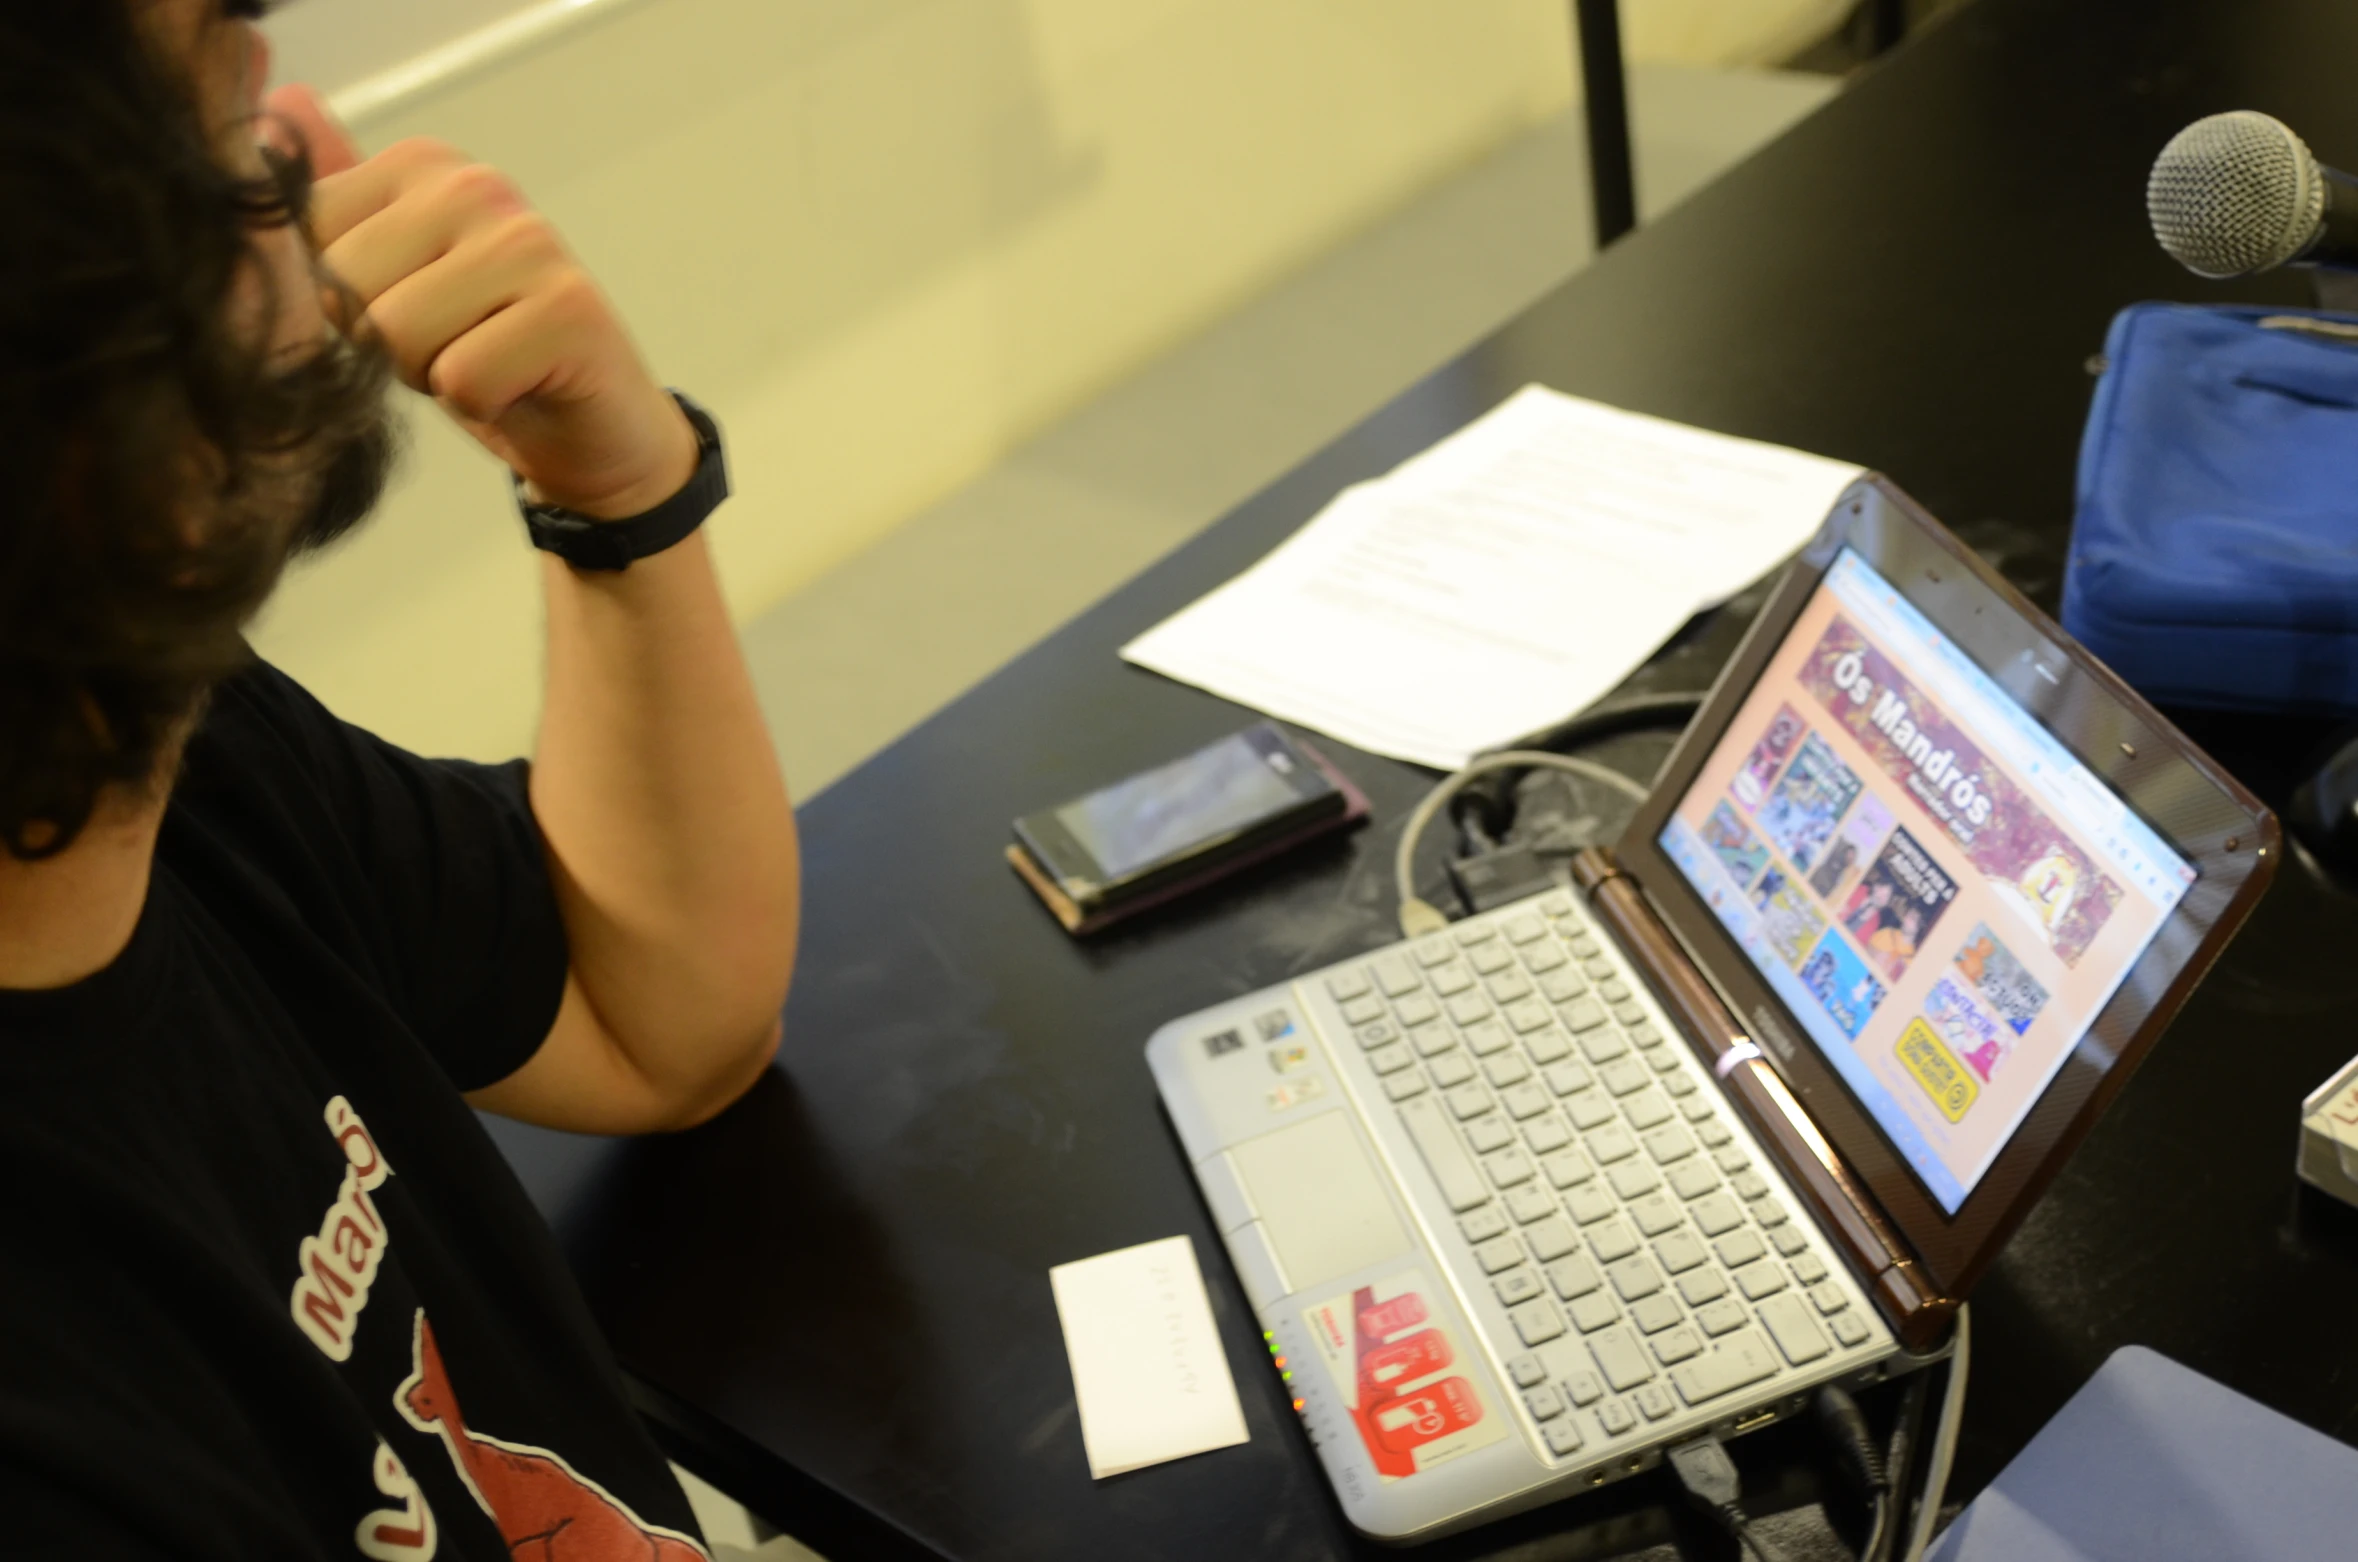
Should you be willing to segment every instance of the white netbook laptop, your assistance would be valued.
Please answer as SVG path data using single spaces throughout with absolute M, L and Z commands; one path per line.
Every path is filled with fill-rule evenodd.
M 1940 1349 L 1957 1305 L 2257 900 L 2280 852 L 2269 812 L 1899 491 L 1873 477 L 1853 486 L 1779 585 L 1618 845 L 1575 861 L 1576 884 L 1172 1022 L 1146 1048 L 1163 1099 L 1301 1419 L 1352 1524 L 1378 1538 L 1428 1538 L 1636 1473 L 1686 1439 L 1737 1434 L 1791 1413 L 1823 1381 L 1872 1382 Z

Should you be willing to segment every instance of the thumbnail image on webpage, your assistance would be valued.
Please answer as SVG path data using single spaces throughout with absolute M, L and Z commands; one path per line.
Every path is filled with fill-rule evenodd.
M 2153 837 L 2134 868 L 2071 821 L 2053 788 L 2069 778 L 2043 764 L 2044 786 L 1995 757 L 1997 734 L 1971 730 L 1925 687 L 1938 633 L 1902 604 L 1871 615 L 1846 605 L 1831 583 L 1816 593 L 1664 830 L 1660 841 L 1943 1207 L 1953 1213 L 1981 1177 L 2176 905 L 2193 873 Z M 1896 604 L 1882 580 L 1856 561 L 1838 573 L 1847 592 L 1875 589 Z M 1984 678 L 1987 700 L 2007 698 Z

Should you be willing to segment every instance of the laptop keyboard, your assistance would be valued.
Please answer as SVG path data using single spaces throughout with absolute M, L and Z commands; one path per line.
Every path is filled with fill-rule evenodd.
M 1610 944 L 1590 931 L 1571 896 L 1557 892 L 1398 947 L 1324 977 L 1379 1094 L 1430 1172 L 1449 1211 L 1430 1222 L 1465 1293 L 1494 1299 L 1512 1338 L 1486 1324 L 1527 1421 L 1555 1459 L 1576 1461 L 1708 1416 L 1775 1395 L 1775 1380 L 1884 1343 L 1889 1338 L 1754 1151 L 1686 1044 L 1663 1033 Z

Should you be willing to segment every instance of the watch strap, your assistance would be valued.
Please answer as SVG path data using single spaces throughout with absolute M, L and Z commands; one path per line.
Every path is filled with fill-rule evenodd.
M 677 389 L 669 392 L 688 420 L 698 439 L 699 459 L 695 471 L 680 490 L 657 506 L 636 516 L 611 520 L 589 517 L 558 506 L 528 500 L 521 477 L 514 479 L 517 501 L 532 543 L 578 569 L 609 572 L 625 571 L 631 563 L 671 548 L 696 531 L 731 491 L 718 423 L 697 403 Z

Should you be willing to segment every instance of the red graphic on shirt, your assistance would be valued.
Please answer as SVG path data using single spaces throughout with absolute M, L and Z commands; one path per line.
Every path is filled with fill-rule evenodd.
M 525 1562 L 712 1562 L 705 1550 L 684 1534 L 642 1523 L 624 1504 L 549 1450 L 505 1441 L 468 1429 L 423 1309 L 416 1314 L 413 1373 L 395 1392 L 395 1406 L 415 1428 L 441 1436 L 463 1481 L 499 1529 L 512 1557 Z

